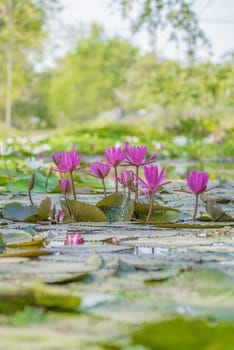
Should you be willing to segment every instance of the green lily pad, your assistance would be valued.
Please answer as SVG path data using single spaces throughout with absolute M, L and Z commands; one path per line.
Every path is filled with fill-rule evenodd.
M 134 209 L 134 202 L 132 199 L 128 199 L 128 197 L 122 194 L 113 194 L 106 197 L 97 203 L 96 206 L 102 210 L 108 218 L 110 222 L 119 221 L 130 221 L 132 217 Z
M 50 217 L 51 213 L 51 199 L 48 197 L 47 197 L 43 200 L 42 200 L 38 208 L 37 214 L 40 218 L 42 220 L 46 220 Z
M 25 206 L 20 203 L 14 202 L 16 203 L 12 203 L 5 205 L 2 209 L 2 213 L 3 217 L 7 219 L 11 219 L 15 221 L 23 221 L 27 218 L 37 214 L 37 207 L 33 205 L 31 205 Z
M 74 200 L 68 200 L 67 198 L 66 202 L 64 201 L 61 202 L 61 206 L 63 211 L 64 211 L 65 216 L 64 217 L 63 222 L 72 222 L 70 221 L 84 222 L 88 221 L 93 222 L 108 222 L 107 218 L 103 212 L 97 207 L 96 206 Z
M 9 250 L 5 253 L 0 255 L 0 258 L 7 258 L 18 257 L 22 257 L 35 258 L 41 256 L 50 255 L 54 253 L 53 251 L 39 249 L 36 249 L 32 250 Z
M 137 331 L 132 334 L 132 343 L 135 345 L 141 345 L 147 349 L 168 350 L 180 349 L 181 350 L 224 350 L 232 350 L 234 341 L 234 327 L 221 324 L 214 325 L 200 320 L 194 320 L 178 318 L 173 319 L 157 323 L 151 323 L 143 326 Z
M 213 200 L 208 200 L 207 205 L 207 211 L 210 216 L 212 221 L 220 222 L 229 221 L 234 221 L 234 218 L 229 215 L 226 214 L 218 203 Z
M 47 309 L 55 309 L 59 311 L 64 311 L 73 312 L 78 311 L 81 303 L 81 299 L 78 295 L 73 295 L 65 290 L 62 290 L 61 287 L 57 288 L 53 286 L 47 286 L 38 282 L 37 284 L 32 286 L 16 289 L 6 288 L 0 291 L 0 310 L 4 313 L 9 314 L 13 313 L 18 310 L 22 310 L 26 305 L 43 307 Z
M 40 235 L 32 237 L 31 236 L 31 240 L 18 242 L 11 243 L 7 243 L 7 248 L 17 248 L 22 249 L 35 247 L 39 247 L 43 246 L 44 242 L 47 237 L 48 234 L 42 234 L 44 235 Z
M 171 222 L 178 221 L 179 217 L 179 211 L 173 208 L 164 206 L 154 205 L 153 208 L 149 223 L 158 223 Z M 149 210 L 149 204 L 143 203 L 135 203 L 134 208 L 134 215 L 138 221 L 145 221 Z
M 90 273 L 86 272 L 81 273 L 77 274 L 77 275 L 61 279 L 57 279 L 50 281 L 46 282 L 47 284 L 52 285 L 57 285 L 68 284 L 76 282 L 87 282 L 87 281 L 92 279 L 92 277 Z

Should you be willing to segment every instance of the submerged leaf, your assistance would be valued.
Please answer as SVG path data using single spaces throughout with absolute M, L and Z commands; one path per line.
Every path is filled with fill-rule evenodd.
M 122 194 L 113 194 L 106 197 L 100 201 L 96 204 L 98 208 L 100 208 L 105 214 L 108 218 L 110 222 L 119 221 L 130 221 L 132 217 L 134 209 L 134 201 L 126 196 Z

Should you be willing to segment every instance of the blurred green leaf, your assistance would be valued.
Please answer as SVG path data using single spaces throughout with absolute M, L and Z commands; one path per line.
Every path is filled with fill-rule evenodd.
M 137 331 L 132 334 L 132 343 L 138 345 L 142 345 L 151 350 L 173 350 L 177 349 L 184 350 L 232 350 L 234 341 L 234 327 L 223 324 L 210 324 L 200 320 L 194 320 L 188 319 L 177 318 L 157 323 L 147 324 L 141 327 Z

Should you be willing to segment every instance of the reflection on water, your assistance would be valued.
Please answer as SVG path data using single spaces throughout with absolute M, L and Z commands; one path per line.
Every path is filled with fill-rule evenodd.
M 144 254 L 161 255 L 165 255 L 169 250 L 170 249 L 162 247 L 158 247 L 152 246 L 154 247 L 146 246 L 136 246 L 134 250 L 134 254 Z

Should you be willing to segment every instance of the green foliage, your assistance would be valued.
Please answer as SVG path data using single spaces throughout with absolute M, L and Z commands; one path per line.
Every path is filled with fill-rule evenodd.
M 38 54 L 41 50 L 41 44 L 48 34 L 45 28 L 45 25 L 48 17 L 53 11 L 57 10 L 57 0 L 42 1 L 36 0 L 14 0 L 10 1 L 4 0 L 0 2 L 0 11 L 1 15 L 0 22 L 0 61 L 1 65 L 0 74 L 0 81 L 1 93 L 3 97 L 0 101 L 0 118 L 3 119 L 5 107 L 4 105 L 6 92 L 8 88 L 6 82 L 6 78 L 7 74 L 12 74 L 11 103 L 13 108 L 14 120 L 14 125 L 18 126 L 22 124 L 21 119 L 27 119 L 35 113 L 37 109 L 36 105 L 38 100 L 35 94 L 37 84 L 33 76 L 33 65 L 29 57 L 29 54 L 33 55 Z M 8 64 L 11 56 L 12 58 L 12 68 Z
M 177 41 L 181 33 L 185 42 L 187 42 L 189 55 L 194 55 L 197 44 L 201 42 L 207 44 L 208 42 L 206 37 L 199 25 L 197 16 L 192 6 L 194 1 L 188 0 L 173 0 L 169 1 L 157 0 L 145 0 L 141 1 L 135 0 L 113 0 L 113 2 L 119 4 L 122 11 L 123 16 L 128 18 L 131 22 L 133 31 L 139 31 L 142 27 L 146 27 L 150 34 L 155 34 L 156 29 L 161 29 L 165 30 L 165 26 L 170 32 L 170 39 Z
M 49 112 L 54 121 L 67 121 L 67 119 L 77 121 L 83 118 L 90 118 L 96 114 L 112 108 L 117 104 L 118 98 L 115 91 L 124 82 L 124 75 L 136 56 L 137 50 L 129 43 L 125 40 L 114 38 L 108 39 L 102 28 L 95 24 L 93 24 L 88 35 L 78 39 L 77 45 L 73 52 L 68 54 L 59 62 L 57 67 L 52 74 L 48 90 L 48 94 L 47 103 L 49 107 Z
M 129 108 L 148 108 L 157 104 L 163 106 L 176 106 L 213 107 L 219 105 L 231 106 L 233 102 L 233 88 L 231 87 L 230 72 L 234 73 L 234 68 L 233 61 L 225 62 L 220 64 L 204 63 L 197 63 L 192 66 L 188 65 L 183 65 L 176 61 L 166 60 L 159 61 L 154 54 L 148 54 L 138 58 L 128 71 L 126 77 L 126 84 L 123 88 L 127 95 L 126 104 Z

